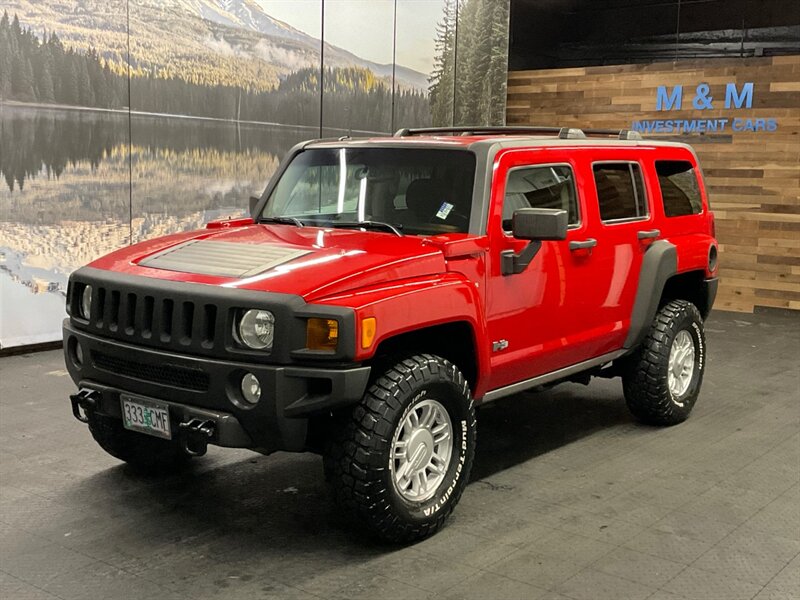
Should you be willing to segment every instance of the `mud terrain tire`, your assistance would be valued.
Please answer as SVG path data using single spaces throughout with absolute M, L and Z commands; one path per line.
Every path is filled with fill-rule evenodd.
M 697 399 L 702 382 L 706 361 L 706 345 L 702 318 L 697 308 L 690 302 L 683 300 L 673 300 L 661 308 L 655 317 L 648 333 L 641 345 L 629 359 L 623 374 L 623 389 L 628 408 L 637 419 L 648 424 L 666 426 L 681 423 L 687 419 Z
M 476 437 L 475 413 L 467 381 L 456 366 L 442 358 L 427 353 L 400 360 L 377 377 L 358 404 L 334 426 L 324 456 L 325 471 L 337 503 L 371 533 L 384 541 L 406 543 L 428 537 L 440 529 L 458 502 L 467 483 L 474 456 Z

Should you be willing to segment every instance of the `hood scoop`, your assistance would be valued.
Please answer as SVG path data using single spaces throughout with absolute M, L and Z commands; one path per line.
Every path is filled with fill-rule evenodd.
M 274 244 L 255 244 L 217 241 L 211 240 L 191 240 L 152 255 L 139 262 L 140 266 L 179 272 L 226 277 L 244 278 L 256 275 L 308 254 L 308 250 L 300 250 Z

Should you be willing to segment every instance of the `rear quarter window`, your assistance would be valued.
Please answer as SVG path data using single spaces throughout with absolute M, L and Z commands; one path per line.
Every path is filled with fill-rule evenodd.
M 667 217 L 676 217 L 702 213 L 703 209 L 696 170 L 689 161 L 656 161 L 655 166 L 659 184 L 665 213 Z

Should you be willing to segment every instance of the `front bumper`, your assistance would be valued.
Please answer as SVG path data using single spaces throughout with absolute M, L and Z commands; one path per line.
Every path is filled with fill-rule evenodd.
M 112 417 L 120 417 L 120 393 L 128 393 L 169 403 L 171 418 L 179 425 L 198 418 L 216 422 L 215 435 L 208 443 L 225 446 L 252 448 L 264 452 L 280 450 L 301 451 L 306 449 L 309 417 L 357 403 L 363 395 L 369 378 L 370 367 L 354 366 L 337 368 L 281 366 L 184 355 L 125 343 L 97 336 L 78 330 L 66 319 L 63 326 L 65 362 L 73 381 L 82 389 L 95 390 L 93 410 Z M 241 399 L 240 382 L 245 373 L 254 373 L 261 385 L 261 399 L 253 408 Z M 78 360 L 78 347 L 84 360 Z

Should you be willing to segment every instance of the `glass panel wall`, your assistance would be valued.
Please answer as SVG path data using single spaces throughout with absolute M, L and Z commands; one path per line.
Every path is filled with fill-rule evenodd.
M 236 0 L 221 2 L 184 2 L 180 0 L 119 0 L 76 6 L 56 0 L 44 0 L 0 10 L 0 200 L 0 348 L 59 339 L 67 277 L 72 270 L 115 248 L 165 234 L 200 227 L 213 218 L 245 213 L 250 195 L 260 195 L 285 152 L 298 141 L 328 135 L 388 134 L 401 127 L 454 124 L 453 99 L 458 78 L 462 105 L 460 122 L 495 122 L 505 110 L 504 81 L 494 79 L 507 45 L 507 0 Z M 479 61 L 456 39 L 457 19 L 492 62 Z

